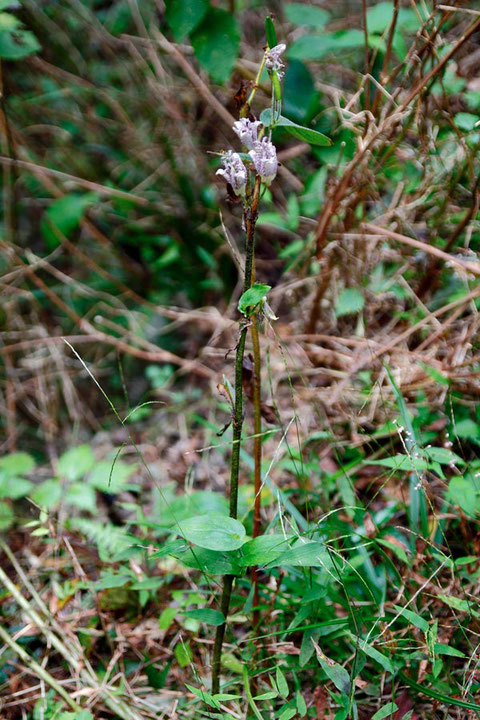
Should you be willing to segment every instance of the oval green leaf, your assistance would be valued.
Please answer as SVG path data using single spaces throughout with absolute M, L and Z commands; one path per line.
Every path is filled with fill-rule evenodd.
M 195 619 L 208 625 L 217 626 L 222 625 L 225 621 L 224 615 L 218 610 L 205 608 L 201 608 L 193 610 L 187 611 L 183 614 L 188 617 Z
M 242 294 L 238 303 L 238 310 L 243 314 L 247 316 L 250 315 L 253 310 L 263 299 L 271 288 L 269 285 L 259 283 L 254 285 Z
M 293 122 L 284 116 L 280 115 L 276 120 L 274 124 L 275 127 L 282 127 L 290 134 L 312 145 L 321 146 L 328 146 L 332 145 L 332 141 L 325 135 L 313 129 L 304 127 Z M 270 108 L 268 108 L 261 113 L 260 120 L 264 126 L 268 127 L 273 125 L 272 118 L 272 112 Z
M 243 544 L 246 534 L 245 529 L 241 523 L 237 520 L 220 514 L 208 514 L 190 518 L 179 523 L 179 532 L 188 541 L 202 548 L 218 551 L 229 551 L 238 549 Z

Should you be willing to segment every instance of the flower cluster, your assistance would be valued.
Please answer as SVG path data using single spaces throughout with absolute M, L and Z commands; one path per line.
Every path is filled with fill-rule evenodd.
M 233 129 L 249 153 L 256 171 L 260 176 L 263 183 L 269 186 L 277 174 L 278 164 L 276 149 L 272 142 L 266 137 L 259 140 L 258 133 L 261 122 L 243 118 L 233 124 Z M 230 150 L 222 156 L 223 169 L 218 169 L 217 174 L 222 176 L 231 186 L 236 195 L 245 196 L 248 173 L 240 155 Z
M 268 138 L 264 137 L 261 141 L 257 141 L 254 145 L 253 149 L 249 153 L 252 159 L 257 172 L 261 177 L 262 182 L 269 186 L 277 174 L 278 164 L 276 149 L 272 142 Z
M 265 58 L 265 66 L 269 72 L 276 72 L 280 80 L 284 75 L 283 68 L 285 67 L 284 63 L 281 61 L 280 57 L 286 49 L 286 44 L 281 43 L 267 51 Z
M 261 121 L 252 121 L 246 118 L 242 118 L 235 122 L 233 126 L 234 131 L 237 135 L 242 143 L 250 152 L 258 141 L 258 130 L 261 125 Z
M 233 130 L 247 151 L 256 172 L 263 184 L 269 186 L 276 176 L 278 169 L 278 162 L 276 149 L 269 137 L 262 137 L 263 131 L 261 121 L 243 117 L 233 124 Z M 222 155 L 223 168 L 218 170 L 217 174 L 223 177 L 231 187 L 235 194 L 245 198 L 247 192 L 248 170 L 241 155 L 230 150 Z M 280 79 L 284 76 L 283 70 L 285 66 L 281 59 L 281 55 L 286 51 L 286 44 L 280 43 L 265 52 L 265 65 L 271 77 L 273 86 L 274 74 Z M 272 114 L 275 108 L 274 100 L 272 96 Z
M 217 170 L 216 174 L 223 176 L 226 181 L 230 184 L 236 194 L 243 196 L 245 195 L 246 186 L 248 174 L 247 175 L 247 170 L 239 154 L 230 150 L 222 156 L 223 169 Z

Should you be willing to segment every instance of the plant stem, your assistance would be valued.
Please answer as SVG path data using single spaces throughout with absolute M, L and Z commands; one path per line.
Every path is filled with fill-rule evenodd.
M 233 439 L 231 463 L 230 490 L 230 517 L 236 518 L 237 514 L 241 440 L 243 421 L 243 363 L 248 326 L 246 322 L 241 328 L 239 341 L 237 345 L 235 363 L 235 402 L 233 416 Z M 258 215 L 258 209 L 260 190 L 260 176 L 256 175 L 250 208 L 246 209 L 246 249 L 244 283 L 243 289 L 244 293 L 251 287 L 254 267 L 255 227 Z M 218 693 L 220 685 L 221 655 L 234 578 L 234 575 L 224 575 L 221 603 L 221 611 L 226 621 L 217 627 L 214 645 L 212 667 L 212 694 Z
M 261 534 L 261 518 L 260 514 L 261 504 L 261 462 L 262 456 L 261 433 L 261 358 L 258 324 L 258 316 L 256 315 L 253 320 L 251 330 L 254 365 L 253 390 L 254 430 L 254 490 L 255 496 L 254 501 L 253 524 L 252 535 L 254 538 Z M 253 618 L 253 624 L 255 628 L 258 625 L 260 618 L 258 607 L 259 600 L 258 587 L 258 569 L 254 565 L 251 572 L 251 578 L 254 588 L 253 607 L 254 605 Z

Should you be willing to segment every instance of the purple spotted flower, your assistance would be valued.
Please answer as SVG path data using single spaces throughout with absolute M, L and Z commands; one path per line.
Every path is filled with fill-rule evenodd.
M 278 164 L 276 148 L 268 138 L 264 137 L 261 141 L 255 143 L 254 147 L 249 153 L 252 158 L 254 164 L 257 172 L 261 177 L 262 182 L 269 186 L 277 174 Z
M 223 176 L 227 183 L 229 183 L 233 189 L 236 195 L 244 196 L 245 194 L 247 179 L 247 170 L 238 153 L 235 153 L 230 150 L 222 156 L 223 169 L 217 170 L 216 174 Z
M 285 66 L 280 57 L 286 49 L 286 44 L 281 43 L 267 51 L 265 59 L 265 65 L 268 71 L 271 72 L 275 71 L 280 79 L 282 78 L 284 74 L 283 69 Z
M 233 129 L 242 143 L 248 150 L 252 150 L 256 142 L 258 142 L 258 129 L 261 124 L 261 121 L 252 121 L 246 118 L 242 118 L 233 124 Z

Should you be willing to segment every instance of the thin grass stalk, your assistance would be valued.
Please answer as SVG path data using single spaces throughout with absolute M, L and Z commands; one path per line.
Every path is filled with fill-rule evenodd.
M 233 429 L 230 484 L 230 517 L 237 518 L 241 439 L 243 424 L 243 365 L 246 340 L 249 324 L 246 323 L 242 325 L 236 351 L 235 366 L 235 400 L 233 416 Z M 212 694 L 218 693 L 220 688 L 221 657 L 234 578 L 234 575 L 224 575 L 220 609 L 226 621 L 216 629 L 213 653 L 212 668 Z M 252 285 L 254 263 L 255 241 L 255 229 L 258 213 L 261 180 L 258 174 L 255 180 L 251 204 L 246 213 L 246 245 L 245 268 L 243 292 L 247 291 Z

